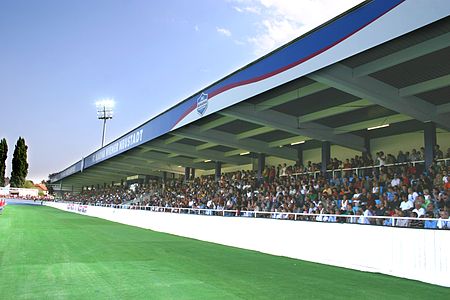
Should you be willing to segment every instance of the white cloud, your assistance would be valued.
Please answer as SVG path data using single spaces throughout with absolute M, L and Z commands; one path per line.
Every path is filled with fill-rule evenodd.
M 260 56 L 267 53 L 318 26 L 363 1 L 364 0 L 298 0 L 294 1 L 290 0 L 236 0 L 237 3 L 248 5 L 240 8 L 241 11 L 252 12 L 259 15 L 261 19 L 257 24 L 257 34 L 247 39 L 254 47 L 255 55 Z
M 198 25 L 195 25 L 194 28 L 195 31 L 198 32 L 200 30 Z
M 261 14 L 261 7 L 255 6 L 249 6 L 241 7 L 235 6 L 233 7 L 237 12 L 242 13 L 246 12 L 254 14 Z
M 261 14 L 261 8 L 256 6 L 248 6 L 244 8 L 244 11 L 255 14 Z
M 230 30 L 226 29 L 227 28 L 222 28 L 216 27 L 216 29 L 218 33 L 223 35 L 227 37 L 230 37 L 232 35 Z

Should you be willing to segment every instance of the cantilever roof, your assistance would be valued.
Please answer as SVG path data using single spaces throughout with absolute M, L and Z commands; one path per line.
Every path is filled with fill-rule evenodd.
M 373 124 L 390 123 L 395 125 L 372 134 L 392 134 L 420 128 L 425 121 L 433 120 L 441 128 L 449 131 L 450 125 L 445 113 L 449 111 L 449 77 L 450 37 L 449 22 L 450 6 L 446 1 L 436 0 L 432 9 L 423 1 L 387 1 L 375 0 L 366 2 L 245 67 L 222 79 L 81 160 L 52 178 L 53 183 L 63 179 L 76 185 L 91 182 L 104 182 L 137 174 L 156 174 L 158 170 L 167 170 L 177 165 L 206 169 L 213 168 L 212 160 L 237 165 L 249 163 L 249 158 L 240 156 L 243 151 L 259 152 L 288 159 L 295 160 L 297 152 L 289 147 L 278 148 L 299 140 L 307 141 L 304 146 L 314 148 L 323 140 L 360 151 L 364 149 L 365 129 Z

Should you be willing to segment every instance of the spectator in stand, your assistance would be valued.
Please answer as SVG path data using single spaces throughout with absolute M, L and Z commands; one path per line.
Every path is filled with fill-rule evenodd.
M 443 153 L 440 149 L 440 146 L 439 145 L 435 145 L 434 152 L 434 158 L 437 159 L 443 159 L 444 157 Z
M 395 164 L 396 163 L 396 159 L 395 156 L 391 155 L 393 154 L 388 154 L 386 157 L 386 164 L 391 165 L 391 164 Z
M 351 164 L 349 159 L 346 159 L 343 165 L 343 169 L 345 169 L 346 171 L 346 173 L 345 173 L 347 177 L 350 173 L 351 175 L 351 170 L 347 170 L 348 169 L 351 169 L 352 168 L 352 164 Z
M 450 222 L 449 215 L 448 211 L 444 210 L 440 212 L 440 217 L 437 222 L 437 228 L 442 229 L 450 229 Z
M 338 159 L 337 158 L 333 158 L 330 162 L 330 167 L 331 165 L 330 169 L 335 170 L 335 169 L 339 169 L 340 165 L 340 163 Z
M 396 209 L 395 215 L 393 216 L 398 217 L 399 217 L 396 221 L 395 225 L 398 227 L 408 227 L 409 223 L 409 220 L 407 219 L 403 219 L 405 216 L 402 210 Z
M 359 224 L 369 224 L 365 222 L 368 221 L 366 220 L 368 219 L 363 216 L 364 212 L 362 208 L 360 208 L 356 210 L 355 215 L 357 216 L 356 221 Z
M 403 163 L 407 162 L 407 159 L 404 153 L 402 152 L 404 151 L 399 151 L 397 157 L 396 161 L 398 162 L 396 163 Z
M 424 228 L 429 229 L 436 229 L 437 227 L 437 220 L 425 220 L 424 224 Z M 431 213 L 428 213 L 424 216 L 429 219 L 433 219 L 434 217 L 435 216 Z
M 421 159 L 420 154 L 421 153 L 418 153 L 416 149 L 412 149 L 412 151 L 410 155 L 410 161 L 419 161 Z
M 417 172 L 417 170 L 415 166 L 416 165 L 414 165 L 410 163 L 409 162 L 407 169 L 407 175 L 410 176 L 415 176 Z
M 418 216 L 416 212 L 412 211 L 410 218 L 411 217 L 416 219 L 411 220 L 410 223 L 410 227 L 413 228 L 424 228 L 424 222 L 418 218 L 420 218 L 420 216 Z
M 420 153 L 420 160 L 424 160 L 425 158 L 425 149 L 426 148 L 422 147 L 420 149 L 419 155 Z
M 268 182 L 269 180 L 270 173 L 270 169 L 269 166 L 266 165 L 264 169 L 263 176 L 265 182 Z
M 353 215 L 356 213 L 354 213 L 352 204 L 348 203 L 345 209 L 341 214 L 344 215 Z M 350 218 L 345 219 L 349 222 L 350 219 L 351 221 L 351 218 Z
M 376 207 L 374 211 L 374 215 L 377 216 L 381 217 L 386 215 L 387 210 L 386 209 L 384 206 L 383 202 L 380 200 L 376 200 Z M 376 219 L 376 224 L 378 225 L 382 225 L 383 223 L 383 219 L 379 218 Z
M 447 209 L 448 212 L 450 209 L 450 200 L 448 196 L 448 192 L 446 191 L 444 191 L 439 194 L 439 202 L 443 204 L 443 209 Z
M 400 204 L 400 208 L 404 213 L 404 211 L 408 211 L 414 207 L 412 203 L 409 200 L 408 202 L 408 198 L 406 194 L 402 194 L 401 196 L 402 202 Z M 421 207 L 420 204 L 418 203 L 416 204 L 419 204 L 419 207 Z
M 376 165 L 380 166 L 384 166 L 386 163 L 386 158 L 384 154 L 385 153 L 381 151 L 376 153 L 376 157 L 375 161 Z
M 360 204 L 361 193 L 360 193 L 358 188 L 355 188 L 354 193 L 352 197 L 351 202 L 353 204 Z
M 270 169 L 269 174 L 269 182 L 272 183 L 273 183 L 276 176 L 276 171 L 274 166 L 273 165 Z
M 404 155 L 405 155 L 405 162 L 410 162 L 411 160 L 410 156 L 410 152 L 408 151 L 406 151 Z
M 428 189 L 424 189 L 423 191 L 423 195 L 424 203 L 429 204 L 427 203 L 431 202 L 431 198 L 432 199 Z
M 364 219 L 364 224 L 374 224 L 376 223 L 372 221 L 374 220 L 369 217 L 375 216 L 374 215 L 374 210 L 372 206 L 367 205 L 362 207 Z
M 287 175 L 286 171 L 287 173 L 287 167 L 286 163 L 284 163 L 281 169 L 281 173 L 280 176 L 285 176 Z
M 446 170 L 444 170 L 442 176 L 442 181 L 443 189 L 446 190 L 450 189 L 450 182 L 448 174 Z
M 425 215 L 425 207 L 424 209 L 419 201 L 418 200 L 415 204 L 415 208 L 411 211 L 416 214 L 419 218 Z M 432 205 L 432 203 L 427 204 L 430 205 Z
M 401 182 L 400 177 L 399 179 L 397 172 L 396 174 L 395 172 L 394 177 L 391 182 L 391 186 L 394 187 L 399 186 Z
M 377 180 L 373 180 L 372 185 L 372 194 L 376 197 L 380 196 L 379 195 L 380 190 L 379 183 Z
M 399 207 L 400 205 L 400 201 L 399 196 L 397 192 L 394 192 L 393 188 L 389 186 L 386 195 L 387 195 L 388 205 L 391 210 L 392 210 Z
M 371 154 L 367 152 L 363 152 L 362 158 L 362 162 L 363 166 L 372 166 L 373 164 L 373 160 Z
M 411 186 L 409 189 L 408 187 L 408 201 L 413 205 L 418 195 L 418 193 L 416 191 L 415 192 Z

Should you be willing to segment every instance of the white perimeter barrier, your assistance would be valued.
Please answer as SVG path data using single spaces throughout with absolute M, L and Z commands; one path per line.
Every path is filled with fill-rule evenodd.
M 450 287 L 450 230 L 432 230 L 350 224 L 293 221 L 258 218 L 207 216 L 186 214 L 152 212 L 143 210 L 134 210 L 51 202 L 44 205 L 125 224 L 190 238 L 282 256 L 364 271 L 377 272 L 404 278 Z

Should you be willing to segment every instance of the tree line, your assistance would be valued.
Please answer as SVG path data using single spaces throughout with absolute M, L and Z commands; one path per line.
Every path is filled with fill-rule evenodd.
M 10 183 L 11 187 L 23 187 L 26 181 L 26 177 L 28 174 L 28 170 L 27 153 L 28 147 L 25 142 L 25 138 L 19 137 L 16 143 L 13 155 L 12 162 L 12 169 Z M 0 186 L 5 186 L 5 182 L 6 162 L 8 151 L 8 147 L 7 142 L 5 138 L 0 141 Z

